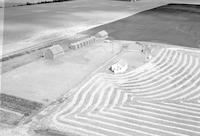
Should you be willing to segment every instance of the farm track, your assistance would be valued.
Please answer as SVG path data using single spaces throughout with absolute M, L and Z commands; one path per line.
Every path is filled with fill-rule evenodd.
M 162 49 L 157 56 L 152 59 L 152 60 L 141 67 L 125 74 L 113 75 L 102 73 L 97 74 L 94 76 L 80 88 L 76 92 L 71 102 L 61 106 L 52 118 L 54 126 L 59 130 L 66 132 L 69 131 L 75 134 L 81 135 L 102 136 L 184 136 L 200 136 L 200 64 L 200 58 L 194 56 L 183 52 L 171 49 Z

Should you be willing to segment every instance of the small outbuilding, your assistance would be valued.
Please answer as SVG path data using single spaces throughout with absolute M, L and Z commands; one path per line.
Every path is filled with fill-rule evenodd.
M 123 60 L 119 60 L 119 61 L 111 66 L 110 69 L 114 74 L 123 73 L 127 71 L 128 67 L 128 63 L 127 62 Z

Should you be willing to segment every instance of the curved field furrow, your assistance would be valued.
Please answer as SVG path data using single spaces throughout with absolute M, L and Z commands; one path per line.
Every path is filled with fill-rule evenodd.
M 79 135 L 98 136 L 200 136 L 200 59 L 184 52 L 178 51 L 171 49 L 162 49 L 153 59 L 144 65 L 134 70 L 124 74 L 114 75 L 103 73 L 99 73 L 94 76 L 76 91 L 71 102 L 63 106 L 53 115 L 51 119 L 54 125 L 57 129 L 65 132 L 69 131 Z

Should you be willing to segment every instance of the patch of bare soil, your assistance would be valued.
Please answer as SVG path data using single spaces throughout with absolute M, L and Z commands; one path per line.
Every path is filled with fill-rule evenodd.
M 42 136 L 81 136 L 79 135 L 70 133 L 66 133 L 58 131 L 59 130 L 46 129 L 42 129 L 40 130 L 35 130 L 36 133 Z
M 0 123 L 11 125 L 17 125 L 20 121 L 26 117 L 28 117 L 32 115 L 38 111 L 43 107 L 43 104 L 40 103 L 27 100 L 17 97 L 5 94 L 1 93 L 3 94 L 0 94 L 1 108 L 6 110 L 0 110 Z M 22 114 L 21 115 L 21 116 L 18 115 Z M 15 113 L 16 111 L 16 115 Z
M 0 123 L 6 124 L 9 125 L 13 125 L 11 126 L 16 125 L 20 122 L 20 121 L 22 118 L 22 116 L 20 116 L 11 112 L 3 111 L 5 110 L 0 110 Z
M 196 48 L 200 48 L 200 5 L 178 4 L 170 4 L 163 6 L 146 11 L 131 16 L 108 24 L 103 25 L 87 31 L 82 33 L 93 34 L 101 30 L 105 30 L 110 33 L 113 38 L 118 40 L 139 41 L 144 41 L 164 43 L 175 45 L 179 45 L 189 47 Z
M 6 0 L 5 5 L 4 7 L 8 8 L 6 7 L 11 7 L 26 6 L 35 5 L 42 4 L 46 4 L 51 3 L 60 2 L 73 1 L 71 0 L 19 0 L 21 1 L 17 0 L 11 0 L 13 1 L 10 0 L 8 3 Z
M 43 104 L 40 103 L 27 100 L 17 97 L 5 94 L 1 93 L 3 94 L 0 94 L 1 106 L 2 107 L 6 109 L 12 110 L 13 111 L 18 112 L 25 115 L 26 116 L 27 116 L 37 111 L 43 107 Z

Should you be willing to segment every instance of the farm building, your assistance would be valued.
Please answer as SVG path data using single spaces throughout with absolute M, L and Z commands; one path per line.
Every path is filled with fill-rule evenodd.
M 122 60 L 119 60 L 119 61 L 111 66 L 110 69 L 114 74 L 123 73 L 128 69 L 128 65 L 126 61 Z

